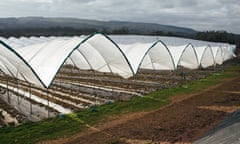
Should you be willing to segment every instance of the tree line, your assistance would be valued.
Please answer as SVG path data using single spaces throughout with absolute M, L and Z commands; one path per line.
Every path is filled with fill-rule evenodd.
M 68 36 L 83 35 L 81 34 L 87 35 L 96 32 L 102 32 L 108 34 L 127 34 L 148 35 L 169 36 L 175 36 L 179 37 L 192 38 L 194 39 L 207 41 L 214 42 L 224 42 L 232 44 L 235 44 L 239 49 L 240 47 L 240 35 L 235 34 L 226 32 L 227 31 L 210 31 L 198 32 L 194 35 L 190 35 L 185 33 L 180 33 L 182 34 L 172 32 L 164 31 L 156 31 L 141 33 L 137 31 L 130 30 L 126 27 L 119 28 L 111 30 L 109 29 L 101 29 L 89 28 L 77 29 L 69 27 L 52 27 L 50 28 L 27 28 L 17 29 L 19 28 L 13 29 L 0 29 L 0 36 L 7 37 L 14 36 L 16 37 L 25 36 Z
M 214 42 L 226 42 L 231 44 L 235 44 L 239 43 L 240 37 L 240 35 L 232 34 L 234 33 L 229 33 L 225 31 L 208 31 L 204 32 L 201 32 L 197 33 L 196 38 L 196 39 L 201 40 L 209 41 Z

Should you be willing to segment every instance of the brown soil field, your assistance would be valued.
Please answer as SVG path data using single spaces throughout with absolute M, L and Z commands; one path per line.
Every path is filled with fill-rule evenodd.
M 240 109 L 240 75 L 236 78 L 226 80 L 224 83 L 213 86 L 206 89 L 202 92 L 188 95 L 180 95 L 172 98 L 172 101 L 169 105 L 157 110 L 149 112 L 144 112 L 125 115 L 113 118 L 105 123 L 100 124 L 96 127 L 89 126 L 88 130 L 73 136 L 52 141 L 47 141 L 42 143 L 56 143 L 79 144 L 150 144 L 148 143 L 165 144 L 171 143 L 186 144 L 191 143 L 202 137 L 204 134 L 217 125 L 228 115 L 236 110 Z

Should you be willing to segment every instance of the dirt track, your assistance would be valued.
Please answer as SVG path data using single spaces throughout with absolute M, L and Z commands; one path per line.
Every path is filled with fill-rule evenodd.
M 78 134 L 72 137 L 65 139 L 60 139 L 56 141 L 52 141 L 49 143 L 70 143 L 83 144 L 126 143 L 136 144 L 153 143 L 191 143 L 204 135 L 209 130 L 215 126 L 228 114 L 240 108 L 240 87 L 238 86 L 240 83 L 240 75 L 238 78 L 229 80 L 223 84 L 208 88 L 205 92 L 192 95 L 185 95 L 179 96 L 173 100 L 172 104 L 159 110 L 147 113 L 138 113 L 120 117 L 117 119 L 101 125 L 97 128 L 90 128 L 87 132 Z

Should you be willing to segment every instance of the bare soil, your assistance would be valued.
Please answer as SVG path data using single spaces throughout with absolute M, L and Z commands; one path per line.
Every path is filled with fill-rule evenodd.
M 129 114 L 115 118 L 107 122 L 96 127 L 91 127 L 86 131 L 67 138 L 63 138 L 53 141 L 47 141 L 42 143 L 59 143 L 82 144 L 136 144 L 159 143 L 178 143 L 184 144 L 191 143 L 202 137 L 207 132 L 218 124 L 228 115 L 240 108 L 240 76 L 236 78 L 227 80 L 222 84 L 216 85 L 207 89 L 200 93 L 198 93 L 173 97 L 171 104 L 160 109 L 150 112 L 144 112 Z

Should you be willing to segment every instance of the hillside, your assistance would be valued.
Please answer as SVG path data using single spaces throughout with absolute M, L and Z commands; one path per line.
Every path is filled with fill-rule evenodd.
M 143 34 L 164 34 L 173 35 L 186 36 L 191 37 L 196 35 L 198 32 L 192 29 L 173 26 L 157 24 L 149 23 L 128 22 L 118 21 L 102 21 L 82 19 L 70 18 L 55 18 L 33 17 L 22 17 L 20 18 L 0 18 L 0 31 L 2 34 L 7 36 L 12 35 L 16 35 L 16 37 L 19 32 L 23 35 L 38 35 L 40 31 L 40 33 L 44 35 L 50 35 L 52 34 L 63 35 L 55 32 L 57 31 L 61 31 L 65 33 L 65 35 L 69 35 L 83 33 L 90 33 L 98 31 L 101 32 L 122 34 L 120 33 Z M 43 32 L 47 29 L 47 32 Z

